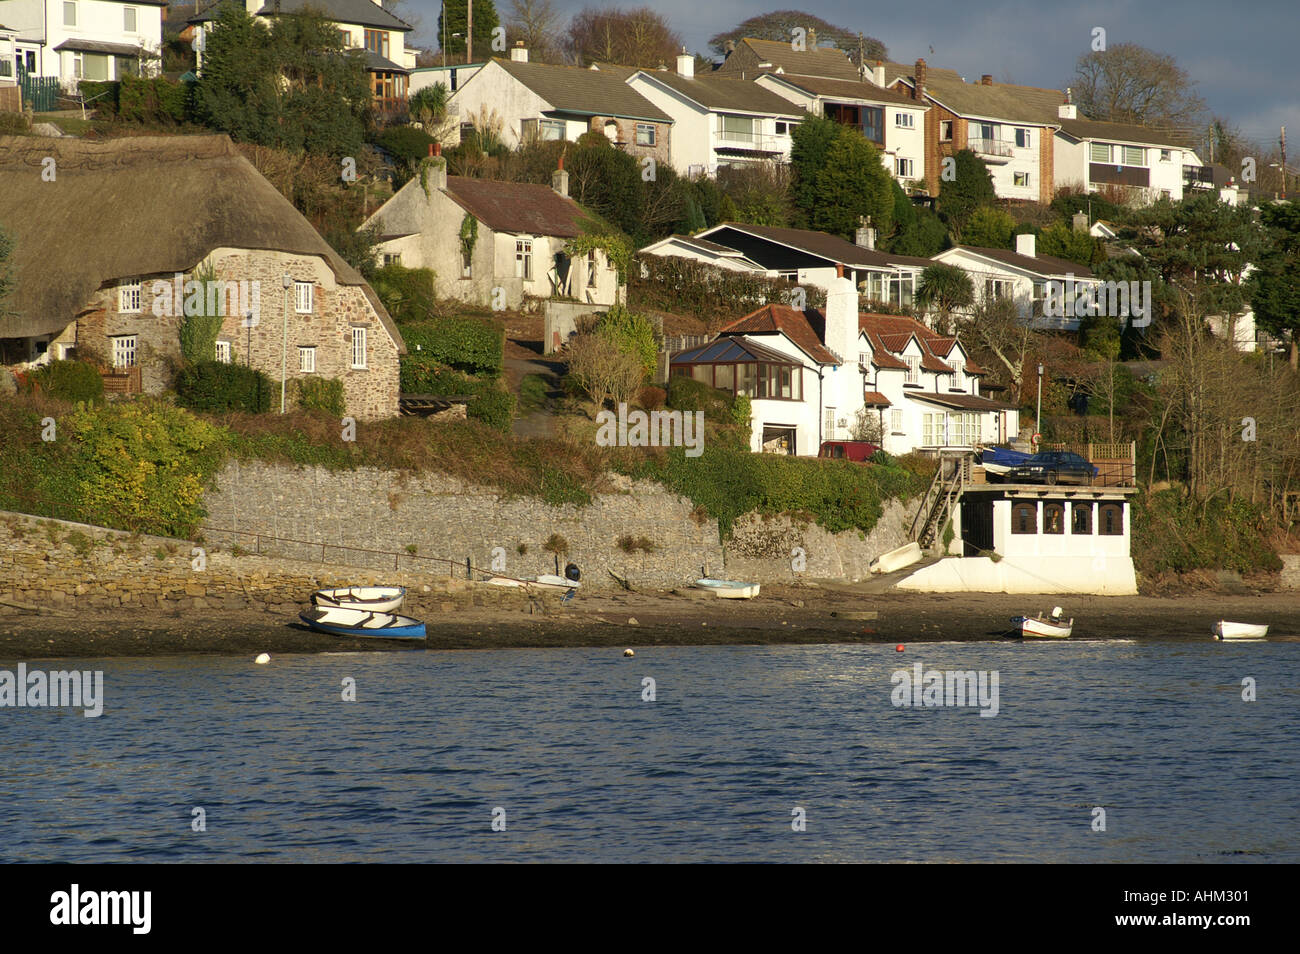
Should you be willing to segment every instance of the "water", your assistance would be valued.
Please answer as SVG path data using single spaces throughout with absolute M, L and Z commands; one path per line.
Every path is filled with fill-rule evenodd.
M 1294 862 L 1300 860 L 1300 800 L 1295 799 L 1300 672 L 1295 643 L 1220 644 L 1205 642 L 958 643 L 875 646 L 649 648 L 626 660 L 617 651 L 577 649 L 286 656 L 260 667 L 245 659 L 202 657 L 81 661 L 76 667 L 105 670 L 105 712 L 96 720 L 72 710 L 0 709 L 0 861 L 925 861 Z M 974 708 L 894 708 L 890 673 L 918 661 L 937 669 L 998 670 L 1000 713 L 987 719 Z M 357 703 L 340 701 L 343 678 L 356 679 Z M 1259 701 L 1243 703 L 1241 681 L 1254 677 Z M 641 701 L 646 676 L 656 680 L 656 702 Z M 206 832 L 191 831 L 196 806 L 206 812 Z M 1092 830 L 1096 806 L 1106 810 L 1106 832 Z M 806 831 L 792 831 L 794 808 L 806 811 Z M 504 808 L 506 831 L 492 831 L 494 808 Z M 72 669 L 72 661 L 48 661 L 28 668 Z

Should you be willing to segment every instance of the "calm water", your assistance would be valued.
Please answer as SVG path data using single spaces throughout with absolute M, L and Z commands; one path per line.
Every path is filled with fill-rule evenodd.
M 104 670 L 106 704 L 98 720 L 71 710 L 0 709 L 0 860 L 9 861 L 1030 861 L 1300 861 L 1300 799 L 1296 798 L 1300 711 L 1300 644 L 1221 645 L 1208 640 L 1193 643 L 915 644 L 899 655 L 892 646 L 644 648 L 631 660 L 605 649 L 286 656 L 260 667 L 248 660 L 205 657 L 82 661 L 77 667 Z M 890 673 L 918 661 L 937 669 L 998 670 L 1000 713 L 984 719 L 976 708 L 894 708 Z M 1241 679 L 1257 680 L 1258 702 L 1241 701 Z M 357 703 L 340 701 L 343 678 L 356 679 Z M 1093 806 L 1106 808 L 1106 832 L 1092 831 Z M 642 678 L 655 679 L 657 701 L 642 702 Z M 194 807 L 206 810 L 206 832 L 190 830 Z M 791 831 L 793 808 L 806 810 L 806 832 Z M 506 832 L 491 830 L 496 807 L 505 809 Z M 47 661 L 28 668 L 72 669 L 70 661 Z

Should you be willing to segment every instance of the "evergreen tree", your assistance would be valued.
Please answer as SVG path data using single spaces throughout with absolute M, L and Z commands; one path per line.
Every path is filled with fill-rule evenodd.
M 1247 281 L 1247 289 L 1258 327 L 1290 343 L 1290 362 L 1294 368 L 1300 361 L 1300 255 L 1300 208 L 1294 201 L 1261 207 L 1260 218 L 1271 240 L 1268 249 L 1260 258 L 1257 269 Z
M 942 177 L 937 205 L 955 242 L 963 242 L 962 234 L 967 222 L 976 209 L 982 206 L 992 206 L 996 198 L 991 176 L 984 162 L 971 150 L 961 150 L 954 154 L 954 176 L 950 179 Z
M 889 234 L 893 226 L 894 198 L 892 187 L 893 179 L 883 166 L 879 150 L 859 132 L 849 127 L 841 127 L 839 134 L 826 150 L 825 163 L 817 177 L 810 219 L 813 228 L 852 240 L 862 218 L 870 218 L 879 235 Z
M 449 57 L 463 58 L 467 51 L 466 35 L 467 31 L 468 0 L 446 0 L 438 20 L 438 40 L 441 45 L 445 41 L 444 49 Z M 472 55 L 475 62 L 481 62 L 506 51 L 492 49 L 493 31 L 501 24 L 493 0 L 475 0 L 473 6 Z

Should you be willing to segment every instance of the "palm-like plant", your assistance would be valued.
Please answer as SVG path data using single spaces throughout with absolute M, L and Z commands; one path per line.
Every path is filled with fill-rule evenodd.
M 439 126 L 446 120 L 449 91 L 444 83 L 436 83 L 419 90 L 409 98 L 408 108 L 411 118 L 418 122 L 428 131 L 433 127 Z
M 937 263 L 924 269 L 919 280 L 916 292 L 916 302 L 927 310 L 931 308 L 937 309 L 943 333 L 951 333 L 951 315 L 954 310 L 968 307 L 975 301 L 974 288 L 969 274 L 959 267 L 942 263 Z

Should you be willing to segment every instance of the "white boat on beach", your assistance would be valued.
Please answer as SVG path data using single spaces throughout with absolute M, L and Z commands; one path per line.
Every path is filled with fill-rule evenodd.
M 1063 619 L 1063 610 L 1059 607 L 1054 607 L 1051 616 L 1045 616 L 1041 613 L 1036 617 L 1025 616 L 1013 618 L 1012 622 L 1018 624 L 1022 638 L 1066 638 L 1071 635 L 1073 623 L 1073 617 L 1067 621 Z
M 366 610 L 371 612 L 390 613 L 400 608 L 403 602 L 406 591 L 402 586 L 374 586 L 358 587 L 354 586 L 321 589 L 314 592 L 310 598 L 313 605 L 322 609 L 339 608 Z
M 701 578 L 694 583 L 696 587 L 712 591 L 718 598 L 733 599 L 749 599 L 758 595 L 760 590 L 760 584 L 707 578 Z
M 1269 626 L 1225 621 L 1220 620 L 1214 627 L 1214 637 L 1219 640 L 1243 640 L 1262 639 L 1266 637 Z
M 581 586 L 579 581 L 552 574 L 544 574 L 536 577 L 519 579 L 500 576 L 492 576 L 486 582 L 491 585 L 549 591 L 561 591 L 566 592 L 577 589 Z

